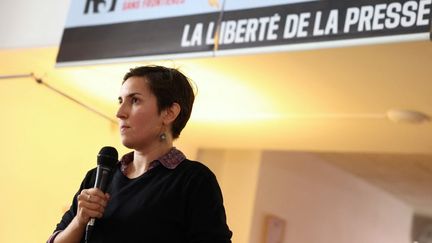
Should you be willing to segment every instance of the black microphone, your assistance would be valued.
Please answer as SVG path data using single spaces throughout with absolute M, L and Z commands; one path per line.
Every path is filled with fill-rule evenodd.
M 108 146 L 102 148 L 97 156 L 97 167 L 96 178 L 94 187 L 99 189 L 105 193 L 110 180 L 112 172 L 115 166 L 118 161 L 118 153 L 115 148 Z M 85 242 L 89 242 L 93 229 L 95 221 L 95 218 L 91 218 L 86 227 Z

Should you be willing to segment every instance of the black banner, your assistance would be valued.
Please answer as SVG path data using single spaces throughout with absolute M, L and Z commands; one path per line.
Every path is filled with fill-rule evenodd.
M 242 50 L 259 47 L 286 46 L 303 43 L 318 43 L 339 40 L 363 39 L 374 37 L 386 37 L 430 33 L 431 27 L 431 0 L 389 1 L 379 0 L 363 0 L 361 1 L 315 1 L 267 7 L 167 18 L 113 24 L 82 27 L 66 28 L 64 32 L 57 60 L 58 63 L 134 57 L 148 57 L 164 55 L 187 54 L 229 50 Z

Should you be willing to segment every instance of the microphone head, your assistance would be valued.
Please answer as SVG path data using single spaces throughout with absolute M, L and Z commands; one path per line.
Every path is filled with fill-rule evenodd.
M 118 161 L 118 154 L 117 150 L 113 147 L 108 146 L 104 146 L 100 151 L 97 156 L 97 164 L 105 167 L 112 168 L 115 166 Z

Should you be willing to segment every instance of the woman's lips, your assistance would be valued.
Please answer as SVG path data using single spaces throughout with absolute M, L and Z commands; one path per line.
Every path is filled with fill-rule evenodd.
M 122 133 L 126 131 L 126 130 L 130 128 L 129 126 L 123 125 L 121 127 L 120 125 L 120 130 Z

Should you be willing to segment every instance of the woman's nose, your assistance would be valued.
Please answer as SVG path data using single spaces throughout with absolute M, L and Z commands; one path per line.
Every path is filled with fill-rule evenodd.
M 120 119 L 126 119 L 127 117 L 127 112 L 126 112 L 123 104 L 120 104 L 120 106 L 116 114 L 116 117 Z

